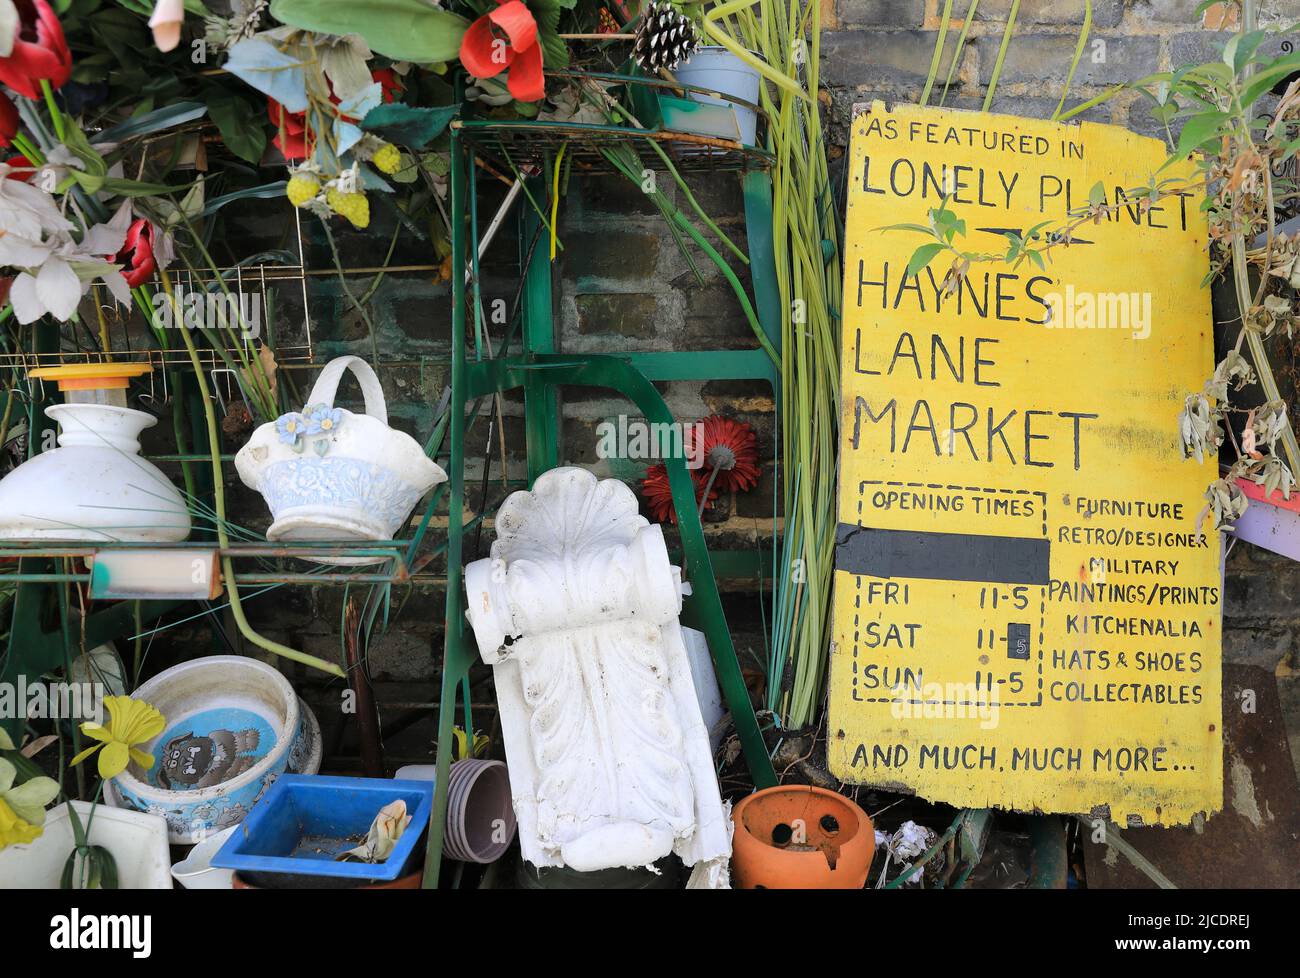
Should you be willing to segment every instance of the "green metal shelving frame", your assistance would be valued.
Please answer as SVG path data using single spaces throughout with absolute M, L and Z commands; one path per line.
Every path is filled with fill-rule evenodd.
M 779 367 L 765 350 L 704 350 L 610 354 L 567 354 L 556 351 L 550 259 L 531 247 L 541 221 L 534 208 L 523 202 L 518 227 L 522 284 L 522 352 L 485 360 L 480 342 L 471 354 L 466 343 L 467 314 L 472 303 L 475 325 L 482 312 L 477 283 L 478 231 L 475 178 L 479 154 L 498 160 L 504 155 L 517 168 L 525 154 L 540 173 L 529 178 L 531 199 L 546 200 L 551 150 L 566 144 L 587 148 L 583 172 L 599 172 L 599 145 L 614 142 L 642 143 L 651 138 L 687 163 L 687 169 L 735 170 L 743 184 L 747 239 L 757 316 L 770 344 L 779 351 L 780 312 L 772 237 L 772 189 L 766 153 L 729 141 L 698 138 L 656 130 L 527 121 L 499 122 L 466 118 L 452 122 L 450 189 L 453 297 L 449 498 L 445 639 L 438 724 L 436 794 L 426 853 L 424 887 L 439 886 L 454 725 L 460 695 L 466 731 L 473 730 L 468 701 L 468 671 L 478 655 L 465 618 L 461 581 L 464 498 L 464 432 L 466 408 L 478 398 L 511 390 L 523 390 L 529 483 L 559 463 L 560 427 L 558 388 L 565 386 L 606 388 L 625 395 L 650 423 L 672 423 L 673 417 L 654 382 L 689 380 L 748 379 L 768 382 L 779 400 Z M 684 456 L 665 460 L 681 539 L 683 577 L 692 584 L 692 594 L 684 600 L 682 621 L 704 632 L 753 782 L 760 788 L 778 783 L 743 678 L 726 620 Z M 658 162 L 652 154 L 641 154 L 648 167 Z M 636 77 L 613 76 L 635 85 Z

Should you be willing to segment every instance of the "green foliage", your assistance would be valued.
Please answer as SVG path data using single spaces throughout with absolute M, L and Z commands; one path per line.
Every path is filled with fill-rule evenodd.
M 284 23 L 303 29 L 339 35 L 359 34 L 374 52 L 396 60 L 423 63 L 449 62 L 457 58 L 461 40 L 470 23 L 466 19 L 423 0 L 278 0 L 272 0 L 270 9 L 273 16 Z
M 451 120 L 459 111 L 459 106 L 448 106 L 425 108 L 395 102 L 377 107 L 368 113 L 362 123 L 362 129 L 375 134 L 391 142 L 398 143 L 414 149 L 422 149 L 443 133 Z
M 267 136 L 261 115 L 248 99 L 221 88 L 215 88 L 206 95 L 206 107 L 209 116 L 217 126 L 225 145 L 237 156 L 255 165 L 261 160 L 267 146 Z

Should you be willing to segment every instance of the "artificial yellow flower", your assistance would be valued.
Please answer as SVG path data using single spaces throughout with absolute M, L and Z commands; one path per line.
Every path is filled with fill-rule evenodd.
M 148 769 L 154 764 L 154 758 L 136 746 L 148 742 L 163 731 L 166 721 L 162 714 L 148 703 L 125 696 L 105 696 L 104 703 L 111 715 L 108 726 L 83 721 L 80 728 L 83 733 L 99 742 L 79 753 L 70 763 L 76 765 L 102 747 L 98 762 L 98 772 L 103 779 L 113 778 L 125 770 L 130 760 L 135 760 L 141 767 Z
M 318 179 L 310 173 L 301 172 L 295 174 L 289 179 L 286 190 L 288 199 L 296 207 L 300 207 L 309 201 L 317 197 L 320 191 L 320 184 Z
M 0 849 L 15 844 L 24 844 L 32 842 L 42 834 L 43 827 L 29 823 L 18 817 L 4 799 L 0 796 Z
M 368 226 L 370 219 L 370 214 L 368 201 L 364 193 L 358 192 L 345 193 L 332 188 L 326 191 L 326 201 L 331 210 L 349 220 L 353 226 L 361 230 Z
M 0 757 L 0 850 L 11 844 L 24 844 L 32 842 L 42 834 L 45 815 L 44 806 L 56 796 L 60 789 L 58 783 L 47 777 L 35 777 L 16 787 L 12 785 L 16 777 L 16 768 L 9 760 Z
M 382 172 L 391 175 L 397 173 L 402 165 L 401 153 L 393 144 L 385 144 L 374 152 L 371 161 L 376 168 Z

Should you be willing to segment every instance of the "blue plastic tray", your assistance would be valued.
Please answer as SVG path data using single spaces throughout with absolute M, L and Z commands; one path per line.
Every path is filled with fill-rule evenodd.
M 431 816 L 434 793 L 433 782 L 304 775 L 281 775 L 211 861 L 213 866 L 232 870 L 385 881 L 399 878 Z M 364 838 L 380 808 L 401 798 L 413 818 L 387 860 L 381 863 L 339 862 L 333 857 L 359 844 L 357 837 Z

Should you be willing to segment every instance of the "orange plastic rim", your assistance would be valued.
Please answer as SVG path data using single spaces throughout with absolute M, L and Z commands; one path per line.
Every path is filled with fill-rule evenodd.
M 29 376 L 40 379 L 50 379 L 56 381 L 60 390 L 125 389 L 131 379 L 151 372 L 152 366 L 148 363 L 110 363 L 76 364 L 35 368 L 29 371 Z

